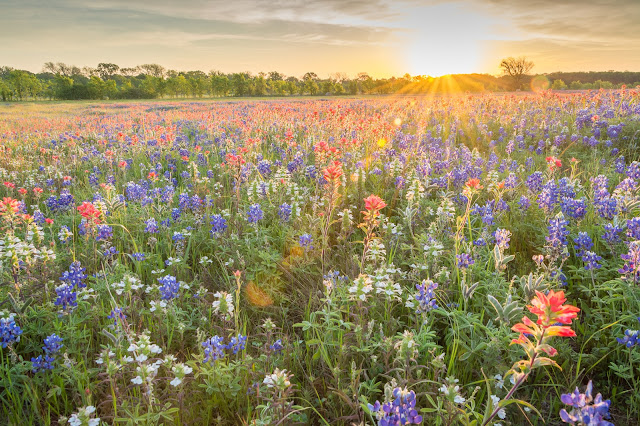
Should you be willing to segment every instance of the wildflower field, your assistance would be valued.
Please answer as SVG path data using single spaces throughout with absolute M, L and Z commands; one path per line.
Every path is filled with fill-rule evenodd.
M 640 422 L 640 192 L 640 89 L 592 92 L 306 100 L 0 105 L 0 424 L 286 425 L 376 425 L 601 424 L 636 425 Z

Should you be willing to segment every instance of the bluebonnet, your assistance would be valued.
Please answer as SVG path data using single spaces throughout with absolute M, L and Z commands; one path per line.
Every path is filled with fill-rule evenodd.
M 509 248 L 509 244 L 510 240 L 511 232 L 505 229 L 504 229 L 499 228 L 495 231 L 494 236 L 496 240 L 496 245 L 504 249 Z
M 585 232 L 579 232 L 577 237 L 574 240 L 574 248 L 578 256 L 581 256 L 584 251 L 588 251 L 593 248 L 593 244 L 592 240 L 589 235 Z
M 55 357 L 45 354 L 44 356 L 40 355 L 36 357 L 31 357 L 32 367 L 32 372 L 36 373 L 47 370 L 52 370 L 54 367 Z
M 565 216 L 567 216 L 577 220 L 581 220 L 586 214 L 587 204 L 586 206 L 586 201 L 584 198 L 580 199 L 575 199 L 568 197 L 563 197 L 560 203 L 561 210 Z
M 58 335 L 54 333 L 47 337 L 44 341 L 44 345 L 43 349 L 45 353 L 52 354 L 57 354 L 63 346 L 61 343 L 64 340 L 58 336 Z
M 550 212 L 553 208 L 557 202 L 558 198 L 558 188 L 554 181 L 549 181 L 544 186 L 541 192 L 538 197 L 538 206 L 546 212 Z
M 232 337 L 226 347 L 226 349 L 227 349 L 231 350 L 233 354 L 237 354 L 240 351 L 244 350 L 246 346 L 247 336 L 244 336 L 240 334 L 239 333 L 237 337 Z
M 617 338 L 618 343 L 622 344 L 630 348 L 634 346 L 640 346 L 640 331 L 636 330 L 627 329 L 624 333 L 624 338 Z M 640 317 L 637 317 L 638 321 L 640 322 Z
M 305 177 L 312 180 L 316 179 L 318 177 L 318 173 L 316 168 L 314 165 L 310 165 L 305 168 Z
M 299 242 L 300 246 L 304 248 L 306 252 L 313 249 L 313 239 L 311 235 L 309 234 L 302 234 L 299 238 Z
M 482 247 L 486 246 L 486 242 L 484 238 L 480 237 L 473 241 L 474 246 Z
M 161 285 L 159 288 L 161 295 L 161 300 L 170 300 L 177 297 L 180 286 L 180 284 L 175 277 L 170 275 L 167 275 L 163 277 L 158 279 Z
M 416 308 L 416 313 L 419 314 L 427 313 L 434 309 L 437 309 L 438 305 L 437 307 L 435 296 L 435 290 L 438 286 L 438 284 L 430 280 L 425 280 L 420 284 L 416 284 L 416 288 L 419 292 L 414 297 L 418 304 Z
M 634 241 L 629 244 L 628 252 L 620 256 L 625 262 L 622 268 L 619 269 L 619 273 L 623 275 L 624 279 L 630 279 L 635 283 L 637 283 L 640 276 L 640 241 Z
M 465 269 L 469 267 L 474 264 L 474 260 L 470 254 L 466 253 L 463 253 L 456 255 L 457 263 L 458 268 Z
M 602 261 L 602 257 L 591 251 L 587 251 L 582 254 L 582 259 L 585 264 L 585 270 L 600 269 L 601 267 L 600 261 Z
M 144 232 L 147 233 L 157 233 L 158 231 L 158 226 L 157 222 L 155 218 L 151 218 L 145 221 L 145 227 Z
M 43 348 L 44 354 L 34 358 L 31 358 L 32 366 L 32 371 L 35 373 L 46 370 L 51 370 L 54 368 L 55 356 L 61 349 L 63 346 L 61 343 L 63 339 L 58 336 L 55 333 L 45 338 Z
M 77 293 L 72 285 L 68 284 L 62 284 L 55 289 L 57 296 L 56 300 L 55 300 L 53 305 L 60 306 L 63 311 L 66 311 L 68 307 L 73 307 L 77 306 Z
M 171 212 L 171 217 L 174 222 L 176 222 L 180 219 L 181 213 L 182 213 L 180 209 L 177 208 L 173 208 Z
M 53 212 L 64 212 L 69 210 L 73 207 L 75 203 L 75 199 L 67 190 L 63 190 L 58 197 L 51 195 L 45 202 L 48 208 Z
M 608 197 L 602 199 L 598 202 L 594 201 L 594 205 L 596 209 L 597 214 L 602 218 L 609 220 L 613 219 L 614 216 L 618 214 L 618 204 L 615 198 Z
M 269 348 L 273 353 L 278 354 L 282 352 L 283 348 L 282 340 L 280 339 L 279 339 L 269 346 Z
M 560 249 L 567 245 L 567 238 L 569 232 L 566 228 L 567 222 L 561 214 L 549 220 L 549 224 L 548 228 L 549 234 L 546 238 L 547 243 L 554 249 Z
M 22 330 L 15 322 L 13 315 L 8 316 L 10 317 L 4 318 L 0 318 L 0 347 L 5 348 L 20 340 L 20 335 L 22 334 Z
M 219 359 L 224 358 L 226 346 L 223 338 L 216 335 L 206 340 L 202 344 L 204 351 L 204 361 L 205 363 L 218 360 Z
M 146 258 L 146 254 L 141 252 L 135 252 L 137 253 L 132 253 L 131 257 L 132 256 L 136 261 L 144 261 Z
M 262 160 L 257 164 L 257 168 L 261 175 L 265 176 L 263 177 L 268 177 L 271 173 L 271 164 L 270 162 L 266 160 Z
M 227 228 L 227 224 L 225 218 L 218 214 L 215 214 L 210 216 L 212 228 L 210 231 L 211 235 L 215 237 L 223 233 Z
M 603 400 L 599 392 L 594 399 L 592 393 L 592 381 L 589 381 L 585 393 L 581 394 L 577 387 L 573 393 L 561 395 L 561 401 L 572 408 L 570 412 L 565 409 L 560 410 L 560 416 L 563 422 L 572 424 L 579 423 L 587 425 L 614 426 L 613 424 L 605 420 L 609 415 L 610 400 Z
M 622 232 L 622 228 L 615 225 L 611 223 L 609 223 L 604 226 L 604 232 L 602 237 L 608 244 L 613 244 L 621 242 L 620 233 Z
M 278 216 L 279 215 L 281 221 L 286 222 L 288 222 L 291 216 L 292 210 L 292 206 L 286 203 L 284 203 L 279 206 Z
M 260 220 L 263 219 L 264 214 L 261 208 L 260 204 L 252 204 L 247 212 L 247 219 L 249 223 L 256 223 Z
M 36 210 L 33 214 L 33 219 L 35 223 L 41 226 L 45 224 L 45 217 L 41 211 L 40 210 Z
M 526 211 L 530 206 L 531 203 L 529 199 L 524 195 L 523 194 L 518 202 L 519 207 L 522 211 Z
M 415 408 L 416 406 L 416 399 L 415 392 L 398 387 L 392 390 L 393 400 L 384 404 L 377 401 L 374 405 L 368 404 L 369 410 L 377 416 L 379 426 L 396 426 L 411 424 L 418 424 L 422 422 L 422 417 Z
M 88 276 L 84 273 L 87 269 L 82 267 L 79 261 L 74 261 L 69 265 L 69 270 L 64 272 L 60 278 L 61 281 L 66 283 L 75 288 L 82 288 L 86 287 L 86 283 L 84 281 Z
M 541 171 L 536 171 L 529 176 L 526 180 L 526 184 L 530 191 L 534 193 L 540 192 L 542 190 L 543 182 L 543 175 Z
M 97 241 L 106 240 L 112 237 L 113 235 L 113 230 L 111 226 L 104 224 L 102 224 L 97 226 L 96 242 Z
M 114 327 L 117 327 L 118 321 L 119 319 L 122 323 L 126 318 L 126 316 L 121 308 L 117 307 L 115 307 L 107 318 L 109 319 L 113 319 L 114 321 L 113 320 Z
M 120 253 L 116 248 L 115 246 L 111 246 L 109 247 L 108 247 L 104 250 L 103 255 L 106 258 L 110 258 Z
M 634 217 L 636 218 L 628 219 L 627 222 L 627 237 L 632 240 L 640 240 L 640 217 Z

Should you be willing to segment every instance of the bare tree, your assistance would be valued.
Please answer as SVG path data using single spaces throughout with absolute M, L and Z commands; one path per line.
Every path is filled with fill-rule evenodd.
M 524 78 L 531 70 L 534 66 L 534 62 L 530 61 L 525 57 L 520 57 L 516 58 L 512 57 L 507 58 L 502 60 L 500 65 L 505 75 L 509 75 L 513 79 L 515 88 L 518 89 L 521 87 Z

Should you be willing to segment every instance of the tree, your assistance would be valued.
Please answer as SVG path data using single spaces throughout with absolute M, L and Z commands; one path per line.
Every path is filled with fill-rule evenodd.
M 226 75 L 221 72 L 217 71 L 211 71 L 209 75 L 210 77 L 212 92 L 214 96 L 226 96 L 230 89 L 230 83 L 229 79 Z
M 27 71 L 19 70 L 12 70 L 9 75 L 9 83 L 15 93 L 16 97 L 21 100 L 26 96 L 35 97 L 41 89 L 41 85 L 40 82 L 35 75 Z
M 139 66 L 139 67 L 145 74 L 150 75 L 154 77 L 161 78 L 163 78 L 165 74 L 165 68 L 160 65 L 156 64 L 144 64 Z
M 512 57 L 507 58 L 502 60 L 500 66 L 505 74 L 511 77 L 514 83 L 514 89 L 520 89 L 524 78 L 531 70 L 534 66 L 534 62 L 530 61 L 525 57 L 520 57 L 516 58 Z
M 118 65 L 111 63 L 99 63 L 96 69 L 98 76 L 103 80 L 107 80 L 112 78 L 120 69 Z
M 555 79 L 557 80 L 554 80 L 551 86 L 551 89 L 554 90 L 565 90 L 567 89 L 567 85 L 566 84 L 563 80 L 559 79 Z

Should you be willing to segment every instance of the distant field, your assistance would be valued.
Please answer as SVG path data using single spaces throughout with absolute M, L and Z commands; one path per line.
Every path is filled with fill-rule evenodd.
M 616 425 L 640 423 L 640 227 L 640 90 L 402 96 L 165 99 L 149 101 L 47 101 L 0 104 L 0 418 L 11 424 L 258 424 L 402 424 L 520 424 L 559 423 L 580 411 L 567 404 L 574 389 L 583 394 L 588 383 L 606 400 L 596 407 Z

